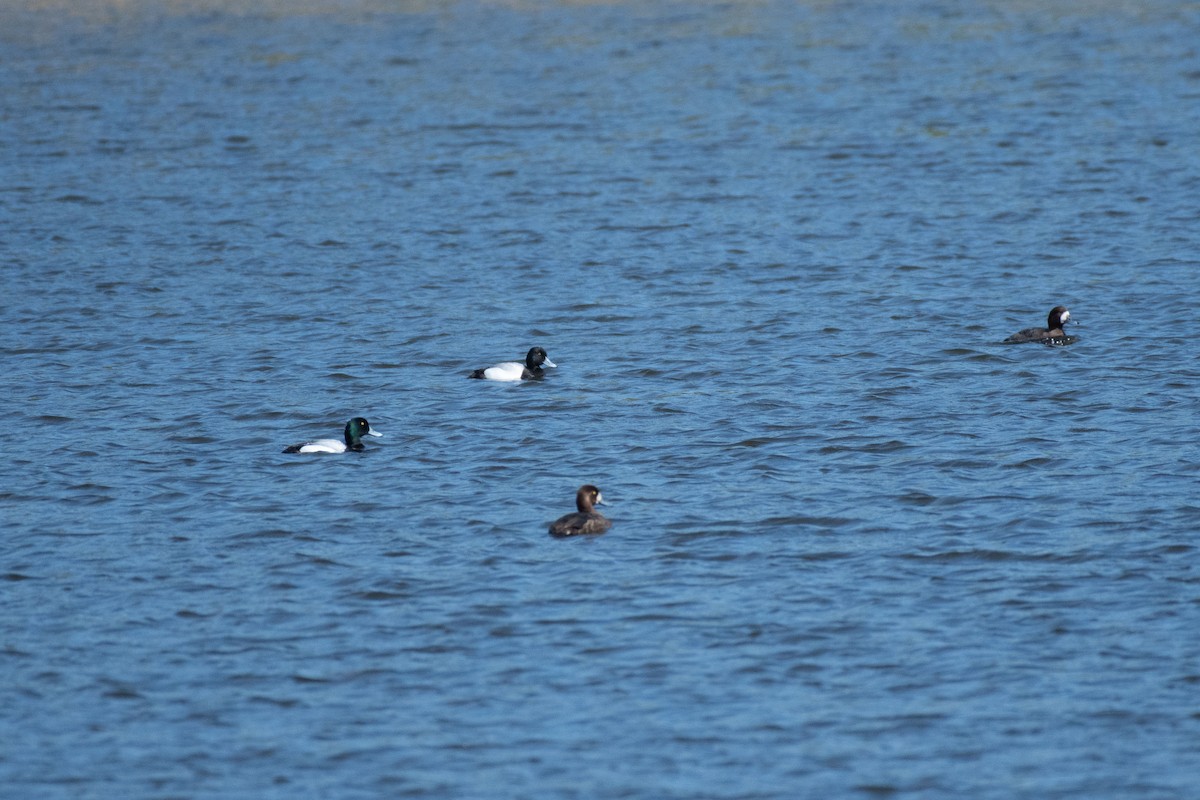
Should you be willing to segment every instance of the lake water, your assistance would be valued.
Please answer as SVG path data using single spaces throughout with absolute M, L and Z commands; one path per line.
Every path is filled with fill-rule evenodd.
M 1200 782 L 1200 362 L 1200 8 L 1189 2 L 412 2 L 9 1 L 0 5 L 0 402 L 9 435 L 0 488 L 0 786 L 12 798 L 1191 798 Z M 614 527 L 602 537 L 556 541 L 545 530 L 588 481 L 604 490 Z M 558 365 L 544 381 L 511 385 L 466 380 L 469 370 L 521 356 L 538 343 Z M 284 445 L 337 434 L 357 414 L 385 433 L 356 455 L 285 456 Z M 1000 344 L 1060 303 L 1079 321 L 1071 347 Z

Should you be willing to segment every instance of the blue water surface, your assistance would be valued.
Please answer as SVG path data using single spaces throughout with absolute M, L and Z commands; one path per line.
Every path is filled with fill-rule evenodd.
M 10 433 L 0 480 L 0 793 L 23 798 L 1089 798 L 1192 798 L 1200 776 L 1199 497 L 1200 9 L 1187 2 L 506 2 L 19 0 L 0 6 L 0 407 Z M 562 541 L 545 534 L 584 482 L 602 487 L 614 528 L 602 537 Z M 345 456 L 285 455 L 285 444 L 337 434 L 357 414 L 386 435 Z M 472 369 L 519 358 L 536 343 L 559 365 L 538 383 L 468 381 Z M 1061 303 L 1079 320 L 1071 347 L 1001 344 Z

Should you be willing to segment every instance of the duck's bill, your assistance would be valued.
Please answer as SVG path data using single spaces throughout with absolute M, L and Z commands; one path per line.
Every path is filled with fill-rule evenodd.
M 382 433 L 374 429 L 370 429 L 372 430 L 366 431 L 367 435 L 378 437 L 383 437 Z
M 547 358 L 547 359 L 543 362 L 545 366 L 553 368 L 556 368 L 557 365 L 553 362 Z

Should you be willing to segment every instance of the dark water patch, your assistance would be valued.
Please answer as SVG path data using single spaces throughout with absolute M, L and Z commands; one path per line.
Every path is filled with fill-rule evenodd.
M 248 544 L 257 540 L 275 540 L 296 538 L 294 532 L 286 529 L 266 529 L 264 530 L 259 530 L 236 533 L 229 537 L 232 540 Z
M 803 527 L 836 528 L 849 524 L 854 521 L 848 518 L 832 517 L 819 517 L 803 515 L 790 515 L 764 519 L 757 524 L 768 527 Z
M 870 442 L 858 445 L 844 444 L 828 444 L 817 451 L 823 455 L 831 455 L 848 453 L 890 454 L 912 449 L 916 446 L 897 440 L 891 440 L 884 442 Z M 846 439 L 857 439 L 862 437 L 842 437 Z
M 145 698 L 132 686 L 123 682 L 117 681 L 110 679 L 106 679 L 101 683 L 106 687 L 100 694 L 106 698 L 120 700 L 141 700 Z
M 901 495 L 897 498 L 899 502 L 911 504 L 919 506 L 926 506 L 937 502 L 939 498 L 923 492 L 917 491 L 911 491 Z
M 78 194 L 67 194 L 56 197 L 55 201 L 60 203 L 97 206 L 103 205 L 103 201 L 91 197 L 86 195 Z
M 333 679 L 317 676 L 310 674 L 293 674 L 291 677 L 292 682 L 299 684 L 325 684 L 334 683 Z
M 207 619 L 217 615 L 213 614 L 206 614 L 190 610 L 191 609 L 182 609 L 176 612 L 176 616 L 182 619 L 194 619 L 198 620 Z
M 933 553 L 904 553 L 896 557 L 907 560 L 928 561 L 939 563 L 952 563 L 960 561 L 1003 562 L 1011 561 L 1026 562 L 1078 563 L 1082 560 L 1088 560 L 1086 555 L 1050 553 L 1029 553 L 993 550 L 972 549 L 974 550 L 957 550 Z
M 364 600 L 376 602 L 381 601 L 387 602 L 405 599 L 411 595 L 407 592 L 400 592 L 377 590 L 367 592 L 355 593 L 354 596 Z

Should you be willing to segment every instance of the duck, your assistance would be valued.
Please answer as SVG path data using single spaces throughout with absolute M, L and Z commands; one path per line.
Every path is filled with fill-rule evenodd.
M 361 451 L 365 449 L 361 439 L 364 434 L 382 438 L 383 434 L 373 429 L 366 418 L 356 417 L 348 421 L 344 430 L 344 441 L 335 439 L 321 439 L 289 446 L 284 449 L 283 453 L 343 453 L 349 451 Z
M 486 368 L 474 370 L 469 377 L 479 379 L 498 381 L 521 381 L 541 378 L 544 372 L 542 365 L 553 368 L 557 366 L 549 359 L 545 350 L 539 346 L 535 346 L 528 351 L 523 364 L 519 362 L 505 362 Z
M 563 537 L 584 534 L 600 534 L 606 532 L 611 526 L 611 521 L 593 509 L 595 505 L 605 505 L 600 489 L 593 485 L 589 484 L 580 487 L 576 494 L 576 506 L 578 511 L 561 517 L 549 526 L 550 536 Z
M 1048 315 L 1046 328 L 1027 328 L 1013 334 L 1006 339 L 1004 343 L 1043 342 L 1050 344 L 1068 344 L 1075 341 L 1075 337 L 1069 337 L 1064 332 L 1064 327 L 1071 318 L 1069 310 L 1064 306 L 1059 305 L 1053 308 Z

